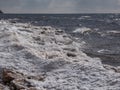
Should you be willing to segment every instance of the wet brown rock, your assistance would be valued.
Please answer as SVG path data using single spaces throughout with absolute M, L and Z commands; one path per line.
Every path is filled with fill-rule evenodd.
M 3 83 L 8 86 L 9 86 L 10 90 L 37 90 L 34 85 L 31 85 L 33 84 L 29 81 L 31 80 L 44 81 L 45 77 L 45 75 L 31 76 L 27 76 L 20 73 L 19 72 L 7 69 L 3 69 L 2 78 Z M 4 88 L 4 85 L 0 84 L 0 90 L 4 90 L 5 89 L 1 89 Z M 9 90 L 8 88 L 7 90 Z
M 2 81 L 6 84 L 10 84 L 10 82 L 17 78 L 21 78 L 22 77 L 21 74 L 19 74 L 11 70 L 7 69 L 3 69 L 3 71 L 2 75 L 3 73 L 2 77 Z
M 15 77 L 15 76 L 13 72 L 9 70 L 5 69 L 3 69 L 3 78 L 2 79 L 5 84 L 9 83 L 16 78 Z
M 9 87 L 2 84 L 0 84 L 0 90 L 10 90 L 10 88 Z
M 24 79 L 16 79 L 12 81 L 11 84 L 11 89 L 16 90 L 25 90 L 23 89 L 28 90 L 28 88 L 32 87 L 31 83 L 27 81 Z
M 34 85 L 30 82 L 30 78 L 31 80 L 44 81 L 45 77 L 43 76 L 30 76 L 28 77 L 26 78 L 28 79 L 16 79 L 11 82 L 11 86 L 12 90 L 39 90 L 37 89 L 36 89 Z

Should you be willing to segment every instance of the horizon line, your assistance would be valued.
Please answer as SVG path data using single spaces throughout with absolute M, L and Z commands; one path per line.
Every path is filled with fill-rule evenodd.
M 119 13 L 113 12 L 100 12 L 88 13 L 90 12 L 86 13 L 88 12 L 78 13 L 7 13 L 3 12 L 3 14 L 120 14 L 120 11 Z

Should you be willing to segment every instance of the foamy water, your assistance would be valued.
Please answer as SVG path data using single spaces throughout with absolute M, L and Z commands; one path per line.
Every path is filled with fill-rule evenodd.
M 92 30 L 91 29 L 86 27 L 81 27 L 83 28 L 78 28 L 72 32 L 75 33 L 79 33 L 83 34 L 88 32 Z
M 3 19 L 8 20 L 13 23 L 17 22 L 28 23 L 32 25 L 41 26 L 52 26 L 52 27 L 64 30 L 66 33 L 72 35 L 71 39 L 72 38 L 78 38 L 74 41 L 85 42 L 84 47 L 82 47 L 83 51 L 87 54 L 93 57 L 97 57 L 102 59 L 103 63 L 105 63 L 104 61 L 110 62 L 111 63 L 110 65 L 116 66 L 120 66 L 120 32 L 119 34 L 120 28 L 120 15 L 118 14 L 33 14 L 35 15 L 29 14 L 12 14 L 2 14 L 1 16 L 0 14 L 0 19 Z M 110 52 L 99 53 L 100 50 L 109 50 Z
M 50 26 L 34 26 L 30 24 L 26 23 L 11 23 L 8 21 L 0 21 L 0 68 L 10 68 L 17 71 L 27 75 L 28 76 L 32 75 L 36 76 L 40 74 L 45 74 L 45 77 L 46 76 L 44 81 L 40 81 L 32 79 L 27 80 L 32 84 L 32 85 L 36 87 L 37 90 L 59 90 L 57 89 L 64 90 L 91 90 L 89 89 L 96 90 L 106 90 L 110 89 L 114 90 L 119 90 L 120 85 L 120 81 L 119 77 L 120 77 L 119 71 L 118 68 L 115 68 L 118 72 L 114 71 L 113 67 L 109 66 L 105 66 L 110 69 L 106 69 L 99 58 L 91 58 L 81 51 L 82 46 L 84 44 L 73 41 L 65 32 L 60 29 L 56 29 Z

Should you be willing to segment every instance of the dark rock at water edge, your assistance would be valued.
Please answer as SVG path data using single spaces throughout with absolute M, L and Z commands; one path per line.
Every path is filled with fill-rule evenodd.
M 0 78 L 1 78 L 0 85 L 0 90 L 40 90 L 36 88 L 38 87 L 35 87 L 31 81 L 32 80 L 42 81 L 40 82 L 44 81 L 45 77 L 45 75 L 44 74 L 35 76 L 28 76 L 22 73 L 20 73 L 14 70 L 10 69 L 3 68 L 0 73 L 1 73 Z

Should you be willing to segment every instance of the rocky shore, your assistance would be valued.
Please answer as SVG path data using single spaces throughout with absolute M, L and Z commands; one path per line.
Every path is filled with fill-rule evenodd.
M 115 67 L 107 65 L 102 64 L 100 59 L 98 58 L 93 58 L 89 57 L 84 53 L 80 50 L 84 44 L 76 42 L 71 38 L 71 36 L 67 34 L 63 31 L 59 29 L 56 29 L 50 26 L 34 26 L 30 24 L 26 23 L 19 23 L 1 20 L 0 23 L 0 84 L 0 90 L 120 90 L 120 67 Z

